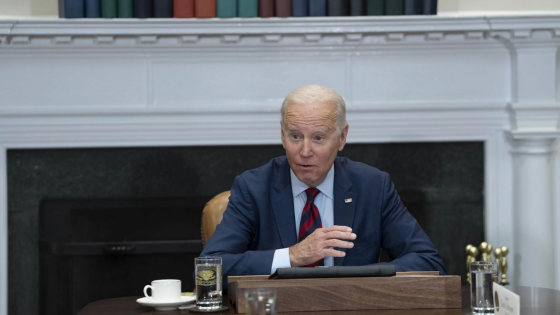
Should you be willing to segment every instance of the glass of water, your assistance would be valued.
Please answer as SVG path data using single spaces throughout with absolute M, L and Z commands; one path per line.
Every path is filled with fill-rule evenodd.
M 276 306 L 276 290 L 272 289 L 250 289 L 245 291 L 246 309 L 247 315 L 277 315 Z
M 197 307 L 202 310 L 212 310 L 222 308 L 222 261 L 221 257 L 206 256 L 208 257 L 201 257 L 195 258 L 196 288 L 196 297 Z
M 476 261 L 470 263 L 471 291 L 471 307 L 474 314 L 485 314 L 494 313 L 493 287 L 493 283 L 497 280 L 498 263 L 489 261 Z

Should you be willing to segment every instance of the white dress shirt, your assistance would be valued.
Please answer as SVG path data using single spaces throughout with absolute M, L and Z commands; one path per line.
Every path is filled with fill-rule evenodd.
M 324 181 L 316 187 L 320 192 L 315 198 L 314 203 L 318 208 L 323 228 L 324 228 L 334 225 L 334 196 L 333 192 L 334 178 L 334 163 Z M 295 222 L 296 233 L 299 239 L 299 227 L 304 206 L 307 200 L 307 197 L 305 191 L 309 186 L 299 180 L 292 170 L 290 169 L 294 208 Z M 275 272 L 277 268 L 287 268 L 291 267 L 289 253 L 289 248 L 285 248 L 276 250 L 274 256 L 271 268 L 271 274 Z M 324 266 L 333 266 L 333 257 L 324 257 Z

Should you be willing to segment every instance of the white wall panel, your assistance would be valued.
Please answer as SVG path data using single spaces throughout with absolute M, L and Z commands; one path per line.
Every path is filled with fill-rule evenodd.
M 473 51 L 463 52 L 459 51 L 442 53 L 426 52 L 395 54 L 390 53 L 366 56 L 355 57 L 352 66 L 352 76 L 353 98 L 357 102 L 386 101 L 443 100 L 508 100 L 510 88 L 509 83 L 509 70 L 510 66 L 508 52 L 504 51 L 495 51 L 482 53 Z
M 122 106 L 130 106 L 146 104 L 146 68 L 143 59 L 100 57 L 77 58 L 65 55 L 61 58 L 42 58 L 36 55 L 32 58 L 0 58 L 0 93 L 1 97 L 0 107 L 7 107 L 38 106 L 42 107 L 77 106 L 103 106 L 107 107 Z
M 556 100 L 557 86 L 557 78 L 556 80 L 557 71 L 556 67 L 549 66 L 555 64 L 557 56 L 556 50 L 531 50 L 517 54 L 518 64 L 528 65 L 524 67 L 518 67 L 518 85 L 517 96 L 519 101 L 552 101 Z
M 346 63 L 345 59 L 301 58 L 254 58 L 250 59 L 242 58 L 236 58 L 208 60 L 191 59 L 187 58 L 180 60 L 166 60 L 153 62 L 153 77 L 154 105 L 159 106 L 176 106 L 189 104 L 196 107 L 202 104 L 211 104 L 216 103 L 237 105 L 263 103 L 272 100 L 277 108 L 287 94 L 295 88 L 308 84 L 319 84 L 327 86 L 337 91 L 342 95 L 346 95 Z

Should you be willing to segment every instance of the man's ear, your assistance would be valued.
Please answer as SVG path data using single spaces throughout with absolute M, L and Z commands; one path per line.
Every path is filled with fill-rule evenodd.
M 283 125 L 281 120 L 280 123 L 281 129 L 280 127 L 281 134 L 281 138 L 282 144 L 285 150 L 286 147 L 285 146 L 285 141 L 284 130 Z
M 349 126 L 347 123 L 344 128 L 342 130 L 340 136 L 340 140 L 339 151 L 342 151 L 346 143 L 347 136 L 349 128 Z

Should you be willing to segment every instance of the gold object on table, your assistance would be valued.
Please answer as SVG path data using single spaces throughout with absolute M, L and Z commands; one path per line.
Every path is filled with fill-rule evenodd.
M 494 250 L 495 263 L 496 261 L 498 264 L 498 273 L 500 274 L 502 271 L 502 264 L 501 259 L 503 255 L 502 251 L 500 247 L 499 247 Z
M 478 248 L 470 244 L 466 246 L 465 250 L 467 254 L 467 258 L 466 262 L 467 268 L 467 282 L 470 283 L 471 282 L 470 275 L 470 263 L 476 261 L 477 261 L 477 256 L 480 251 L 481 257 L 480 261 L 492 262 L 492 254 L 493 252 L 494 257 L 494 261 L 498 263 L 497 282 L 503 285 L 508 285 L 507 276 L 508 263 L 507 262 L 507 257 L 509 250 L 507 246 L 498 247 L 493 251 L 492 251 L 493 247 L 492 245 L 486 242 L 482 242 Z
M 500 247 L 499 247 L 494 250 L 494 253 L 495 261 L 498 265 L 498 269 L 497 274 L 498 279 L 497 279 L 496 283 L 500 283 L 500 279 L 499 278 L 503 271 L 502 270 L 502 262 L 501 264 L 502 251 Z
M 507 280 L 507 271 L 508 267 L 507 260 L 507 256 L 509 252 L 509 251 L 508 247 L 504 246 L 502 246 L 501 249 L 502 254 L 501 259 L 501 267 L 502 271 L 501 276 L 501 283 L 502 285 L 506 285 L 509 284 Z
M 471 260 L 470 250 L 472 247 L 472 245 L 470 244 L 468 244 L 465 249 L 467 256 L 466 260 L 467 274 L 467 278 L 466 278 L 468 283 L 470 283 L 470 272 L 469 268 Z
M 478 250 L 476 247 L 469 244 L 470 245 L 467 245 L 465 251 L 466 249 L 467 257 L 466 263 L 467 269 L 467 281 L 469 284 L 471 280 L 470 277 L 470 263 L 476 261 L 476 257 L 478 254 Z
M 485 261 L 489 262 L 491 261 L 491 257 L 490 257 L 492 250 L 492 245 L 491 245 L 486 242 L 482 242 L 479 247 L 481 254 L 481 261 Z

